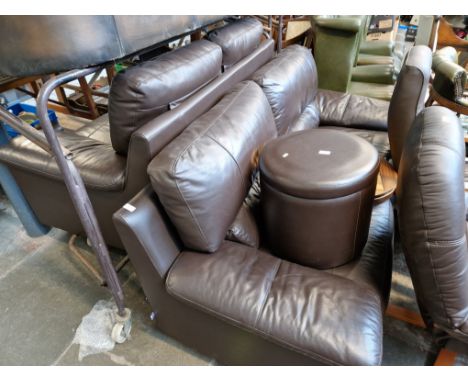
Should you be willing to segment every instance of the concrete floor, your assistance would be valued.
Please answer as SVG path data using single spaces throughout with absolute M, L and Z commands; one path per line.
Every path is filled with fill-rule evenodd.
M 89 356 L 79 362 L 78 357 L 79 345 L 71 343 L 83 316 L 87 314 L 98 300 L 111 299 L 109 290 L 99 286 L 95 280 L 71 254 L 67 244 L 69 236 L 66 232 L 53 228 L 48 235 L 33 239 L 28 237 L 11 206 L 4 196 L 0 196 L 0 202 L 4 207 L 0 212 L 0 341 L 0 365 L 210 365 L 213 361 L 184 347 L 154 329 L 149 318 L 151 311 L 131 264 L 127 264 L 119 274 L 128 306 L 133 310 L 133 327 L 130 340 L 115 347 L 113 351 Z M 429 339 L 424 331 L 386 317 L 384 328 L 384 365 L 423 365 Z M 392 301 L 414 308 L 414 297 L 408 275 L 397 273 L 391 295 Z M 79 239 L 77 245 L 88 253 L 91 260 L 96 261 L 83 240 Z M 122 254 L 114 251 L 111 256 L 116 264 L 121 258 Z M 402 268 L 402 259 L 398 257 L 394 261 L 397 268 Z
M 75 332 L 83 316 L 87 314 L 98 300 L 111 298 L 109 291 L 105 288 L 98 285 L 95 280 L 71 254 L 67 244 L 69 236 L 66 232 L 53 228 L 48 235 L 33 239 L 28 237 L 8 202 L 4 198 L 0 198 L 5 208 L 0 211 L 0 344 L 0 365 L 194 365 L 208 365 L 210 360 L 185 348 L 153 329 L 149 317 L 151 312 L 130 263 L 119 274 L 124 290 L 127 303 L 133 313 L 133 327 L 130 340 L 121 345 L 117 345 L 113 351 L 84 358 L 82 362 L 78 361 L 78 345 L 72 343 Z M 117 261 L 121 259 L 121 254 L 113 254 L 113 260 Z M 86 245 L 81 241 L 79 245 L 86 250 Z M 94 259 L 90 252 L 90 259 Z

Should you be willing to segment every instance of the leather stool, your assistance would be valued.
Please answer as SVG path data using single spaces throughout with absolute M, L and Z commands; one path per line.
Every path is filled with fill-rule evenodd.
M 321 269 L 336 267 L 348 262 L 360 253 L 367 239 L 371 213 L 379 165 L 379 157 L 376 149 L 365 140 L 357 136 L 330 129 L 311 129 L 287 135 L 269 142 L 262 152 L 260 161 L 262 214 L 270 247 L 278 256 L 300 264 Z

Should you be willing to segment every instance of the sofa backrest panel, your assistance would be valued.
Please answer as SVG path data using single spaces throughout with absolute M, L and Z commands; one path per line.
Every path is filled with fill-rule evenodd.
M 223 27 L 210 32 L 207 38 L 221 47 L 223 54 L 223 67 L 226 69 L 230 67 L 254 51 L 260 44 L 263 32 L 263 28 L 261 22 L 253 18 L 245 18 L 229 24 Z
M 407 133 L 410 129 L 416 116 L 424 107 L 425 96 L 428 90 L 429 79 L 431 74 L 432 53 L 428 46 L 414 46 L 409 52 L 398 77 L 390 103 L 388 115 L 388 130 L 391 153 L 393 164 L 396 170 L 398 170 L 400 159 Z
M 250 186 L 250 180 L 252 168 L 251 159 L 257 149 L 276 136 L 274 121 L 268 101 L 259 86 L 250 80 L 237 85 L 217 103 L 214 107 L 191 124 L 153 159 L 148 167 L 148 173 L 153 187 L 185 246 L 190 249 L 206 252 L 213 252 L 218 249 L 241 206 Z
M 464 204 L 464 185 L 465 147 L 462 130 L 458 119 L 452 111 L 440 106 L 433 106 L 423 110 L 417 117 L 409 133 L 405 144 L 398 174 L 397 200 L 399 211 L 399 225 L 402 244 L 418 300 L 435 325 L 451 331 L 461 331 L 468 339 L 468 266 L 467 227 Z
M 131 134 L 150 120 L 163 113 L 205 85 L 219 75 L 221 71 L 222 53 L 221 48 L 210 41 L 200 40 L 179 49 L 161 55 L 152 60 L 130 68 L 118 74 L 114 79 L 110 90 L 109 109 L 110 131 L 112 144 L 117 153 L 127 154 Z
M 275 119 L 279 136 L 289 132 L 302 130 L 308 127 L 317 127 L 319 122 L 319 112 L 315 105 L 314 100 L 317 93 L 318 80 L 316 66 L 311 52 L 307 49 L 298 45 L 291 45 L 282 51 L 267 64 L 262 67 L 254 74 L 252 79 L 263 89 L 271 106 Z

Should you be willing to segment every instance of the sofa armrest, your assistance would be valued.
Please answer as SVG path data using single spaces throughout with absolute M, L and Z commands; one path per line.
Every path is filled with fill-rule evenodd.
M 114 213 L 113 217 L 113 221 L 126 250 L 135 268 L 140 275 L 150 272 L 149 267 L 154 267 L 161 280 L 165 279 L 166 274 L 181 251 L 182 247 L 175 231 L 151 186 L 149 184 L 135 196 L 123 207 Z
M 320 125 L 348 127 L 360 128 L 379 131 L 387 131 L 387 119 L 389 102 L 362 96 L 351 94 L 319 89 L 315 100 L 316 104 L 320 111 Z

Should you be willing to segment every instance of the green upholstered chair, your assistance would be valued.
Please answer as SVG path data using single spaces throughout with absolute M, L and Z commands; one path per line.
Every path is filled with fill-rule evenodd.
M 388 65 L 368 65 L 363 69 L 355 69 L 359 56 L 359 48 L 367 30 L 366 26 L 367 16 L 312 16 L 312 21 L 314 32 L 314 56 L 316 61 L 320 88 L 325 89 L 352 93 L 381 99 L 390 100 L 396 75 L 392 67 Z
M 312 16 L 312 23 L 315 31 L 314 46 L 314 55 L 318 71 L 319 87 L 323 89 L 345 92 L 348 90 L 352 69 L 356 63 L 364 19 L 362 16 Z

